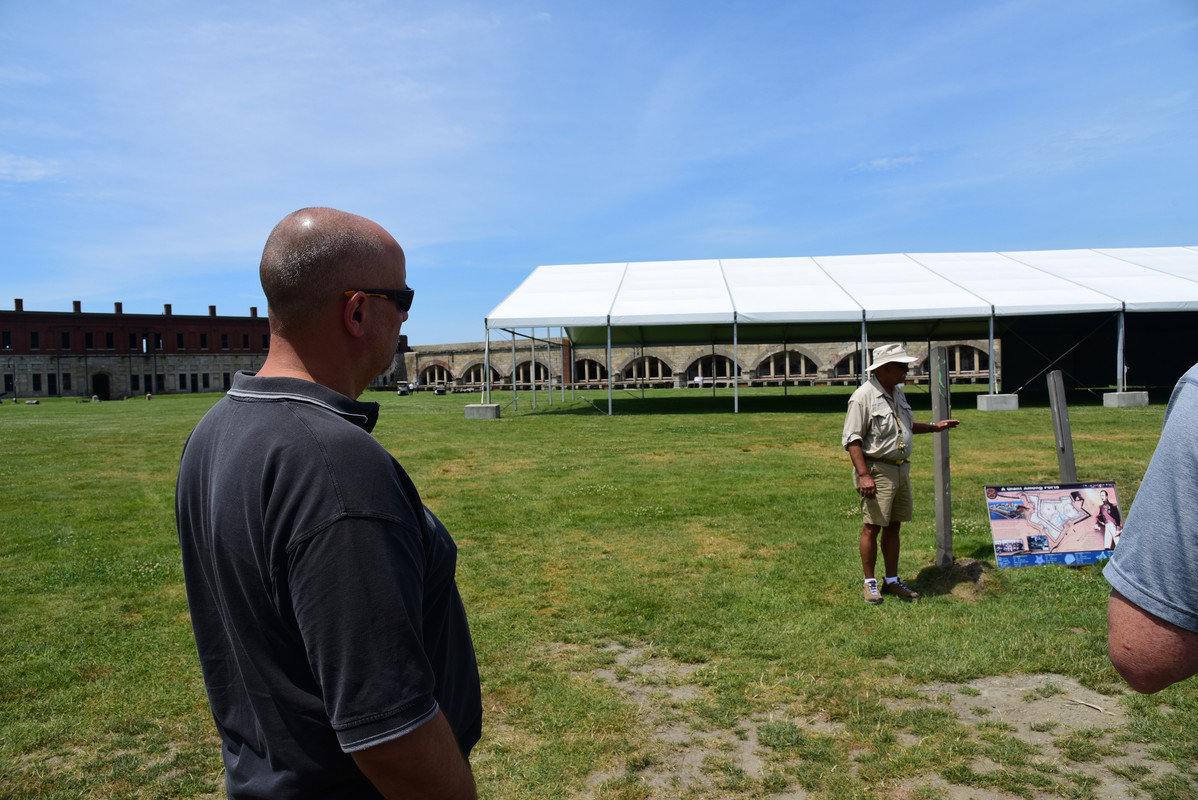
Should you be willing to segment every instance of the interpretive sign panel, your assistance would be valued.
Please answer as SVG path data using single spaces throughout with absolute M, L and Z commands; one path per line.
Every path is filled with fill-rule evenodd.
M 1123 519 L 1114 482 L 985 486 L 988 511 L 997 565 L 1001 567 L 1017 567 L 1050 564 L 1079 565 L 1093 563 L 1110 557 L 1121 533 Z

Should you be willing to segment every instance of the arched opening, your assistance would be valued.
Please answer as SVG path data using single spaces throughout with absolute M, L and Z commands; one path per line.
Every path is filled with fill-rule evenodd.
M 687 384 L 696 386 L 709 385 L 713 382 L 720 383 L 726 383 L 732 380 L 734 376 L 739 377 L 740 371 L 733 363 L 732 359 L 722 355 L 708 355 L 695 360 L 688 366 L 686 374 Z
M 958 383 L 966 382 L 975 383 L 980 380 L 989 381 L 989 357 L 986 351 L 966 344 L 948 346 L 947 355 L 950 381 Z
M 862 362 L 861 355 L 861 351 L 858 350 L 844 356 L 836 363 L 833 374 L 842 383 L 846 383 L 850 381 L 856 382 L 861 376 Z
M 598 361 L 590 357 L 577 359 L 573 364 L 574 369 L 573 374 L 575 387 L 583 388 L 601 388 L 602 384 L 606 383 L 608 375 L 606 367 Z
M 419 378 L 421 386 L 431 387 L 435 388 L 440 387 L 445 387 L 453 381 L 453 375 L 443 364 L 431 364 L 422 368 L 420 372 Z
M 484 385 L 485 381 L 485 369 L 483 364 L 477 364 L 468 368 L 461 376 L 460 381 L 462 385 L 474 387 L 480 387 Z M 498 385 L 501 381 L 501 376 L 495 368 L 490 368 L 492 386 Z
M 110 399 L 110 384 L 111 386 L 110 376 L 104 373 L 96 373 L 92 375 L 92 395 L 102 400 L 106 401 Z
M 754 373 L 755 378 L 768 384 L 779 384 L 788 380 L 796 382 L 810 382 L 818 377 L 818 369 L 814 361 L 806 355 L 796 350 L 786 350 L 772 355 L 761 362 Z
M 673 374 L 671 368 L 660 358 L 653 356 L 643 356 L 637 358 L 624 369 L 622 375 L 622 380 L 627 384 L 668 387 L 673 385 Z
M 517 388 L 533 388 L 532 380 L 530 376 L 530 362 L 526 361 L 517 365 L 515 372 L 515 381 Z M 547 367 L 539 363 L 535 363 L 535 378 L 537 386 L 543 386 L 548 382 L 549 374 Z

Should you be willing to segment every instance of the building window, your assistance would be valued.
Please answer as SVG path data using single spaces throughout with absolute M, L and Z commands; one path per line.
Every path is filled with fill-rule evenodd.
M 250 346 L 250 337 L 248 333 L 242 334 L 242 348 L 248 350 Z
M 177 335 L 177 341 L 176 345 L 178 350 L 182 350 L 185 349 L 184 340 L 184 334 L 180 332 Z
M 227 333 L 221 333 L 221 349 L 225 350 L 229 350 L 229 338 Z
M 187 387 L 187 379 L 185 373 L 179 373 L 178 378 L 178 388 L 181 390 L 185 390 Z
M 131 332 L 128 335 L 128 346 L 129 350 L 134 351 L 138 349 L 138 334 Z
M 155 374 L 155 392 L 161 393 L 165 391 L 165 376 L 162 372 Z
M 54 373 L 47 373 L 47 390 L 49 395 L 54 396 L 58 396 L 57 377 Z
M 155 332 L 153 335 L 154 350 L 163 350 L 163 335 L 159 332 Z
M 36 393 L 41 391 L 42 387 L 42 375 L 39 373 L 31 373 L 32 385 L 32 390 Z
M 264 333 L 262 336 L 262 349 L 269 349 L 269 335 Z
M 206 390 L 210 388 L 210 373 L 202 373 L 202 387 Z
M 70 332 L 65 331 L 61 333 L 61 349 L 65 350 L 69 350 L 71 346 L 70 339 Z
M 30 332 L 30 348 L 35 350 L 40 348 L 40 337 L 39 332 L 34 331 Z
M 94 348 L 94 334 L 91 332 L 85 332 L 85 348 L 90 350 Z
M 4 387 L 4 394 L 14 393 L 14 375 L 6 372 L 3 377 Z
M 105 348 L 110 350 L 115 349 L 114 337 L 114 333 L 110 332 L 105 332 Z
M 11 331 L 0 332 L 0 345 L 4 350 L 8 350 L 12 349 L 11 335 Z
M 230 373 L 226 372 L 222 374 L 222 384 L 224 389 L 227 390 L 231 387 L 230 377 Z
M 203 351 L 208 349 L 208 337 L 207 333 L 200 333 L 200 347 Z
M 136 392 L 140 392 L 140 378 L 138 374 L 134 374 L 130 376 L 131 384 L 131 391 Z
M 64 373 L 62 376 L 63 392 L 70 392 L 72 387 L 71 386 L 71 373 Z

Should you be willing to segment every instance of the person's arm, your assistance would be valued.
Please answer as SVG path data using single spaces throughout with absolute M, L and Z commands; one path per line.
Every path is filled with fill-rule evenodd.
M 1155 693 L 1198 672 L 1198 633 L 1183 629 L 1145 611 L 1131 602 L 1117 591 L 1112 590 L 1108 604 L 1108 652 L 1111 662 L 1119 673 L 1135 691 L 1147 694 Z
M 477 797 L 475 783 L 469 764 L 461 752 L 454 735 L 443 713 L 439 711 L 432 719 L 405 735 L 351 754 L 357 765 L 383 796 L 391 800 L 473 800 Z
M 955 419 L 949 419 L 931 423 L 915 422 L 912 427 L 913 433 L 917 434 L 941 432 L 948 429 L 957 427 L 960 423 Z
M 849 443 L 846 447 L 858 478 L 858 491 L 863 498 L 870 498 L 876 496 L 876 486 L 866 463 L 860 440 Z

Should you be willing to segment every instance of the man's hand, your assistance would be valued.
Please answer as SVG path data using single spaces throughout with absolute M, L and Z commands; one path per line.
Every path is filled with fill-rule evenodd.
M 871 475 L 867 474 L 863 476 L 859 476 L 858 483 L 858 490 L 860 495 L 864 498 L 872 498 L 876 496 L 877 492 L 876 485 Z

